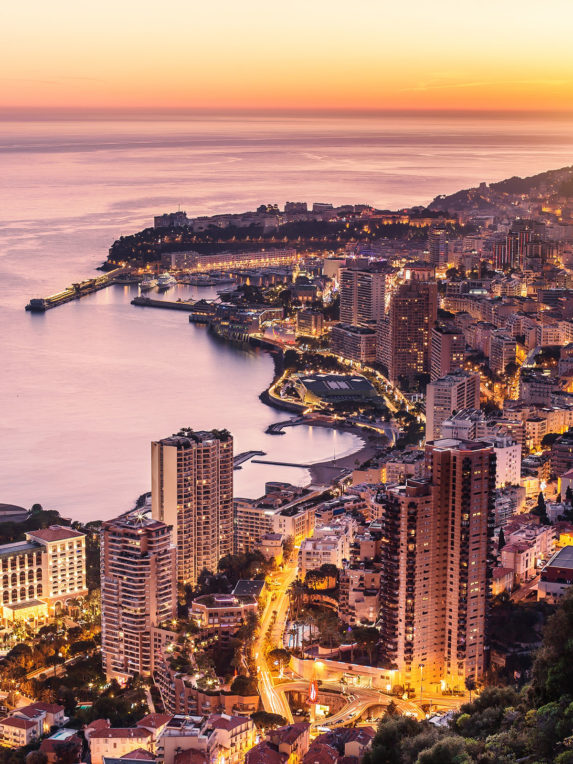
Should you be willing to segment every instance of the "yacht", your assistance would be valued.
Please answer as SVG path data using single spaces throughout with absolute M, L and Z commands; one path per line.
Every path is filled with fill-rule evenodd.
M 176 284 L 176 279 L 170 274 L 165 272 L 161 274 L 158 278 L 157 283 L 158 287 L 160 288 L 166 289 Z
M 145 291 L 157 286 L 158 282 L 154 276 L 150 274 L 144 277 L 140 284 L 140 290 Z

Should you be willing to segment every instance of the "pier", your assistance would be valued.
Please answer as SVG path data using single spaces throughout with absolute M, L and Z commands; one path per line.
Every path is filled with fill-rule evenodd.
M 132 305 L 143 307 L 149 307 L 184 311 L 189 312 L 193 310 L 194 306 L 194 302 L 181 300 L 175 301 L 159 300 L 143 296 L 136 296 L 131 302 Z
M 251 459 L 255 456 L 265 456 L 266 452 L 258 450 L 251 450 L 237 454 L 234 458 L 234 470 L 240 469 L 242 464 L 247 461 Z
M 305 464 L 285 462 L 267 460 L 257 459 L 252 459 L 253 463 L 287 467 L 300 468 L 308 469 L 311 465 L 309 464 Z
M 26 311 L 43 313 L 48 310 L 59 306 L 71 301 L 77 300 L 117 283 L 118 278 L 123 277 L 131 273 L 130 268 L 118 268 L 104 275 L 73 284 L 60 292 L 45 298 L 32 298 L 29 303 L 25 306 Z

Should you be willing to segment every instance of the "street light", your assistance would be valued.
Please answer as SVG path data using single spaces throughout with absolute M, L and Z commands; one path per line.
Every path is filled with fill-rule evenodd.
M 424 664 L 420 662 L 419 666 L 420 672 L 420 707 L 422 706 L 423 686 L 423 674 Z

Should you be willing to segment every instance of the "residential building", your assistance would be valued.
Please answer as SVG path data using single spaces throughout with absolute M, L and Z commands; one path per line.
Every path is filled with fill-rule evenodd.
M 516 361 L 516 343 L 515 339 L 507 334 L 502 329 L 491 333 L 491 342 L 489 364 L 490 369 L 499 375 L 503 375 L 508 364 Z
M 573 428 L 570 428 L 567 432 L 559 436 L 551 446 L 551 470 L 553 474 L 559 477 L 573 468 Z
M 330 338 L 331 350 L 337 355 L 348 360 L 364 364 L 376 361 L 376 332 L 374 328 L 341 323 L 336 325 L 331 329 Z
M 299 310 L 296 316 L 296 329 L 298 334 L 315 337 L 322 335 L 324 330 L 324 314 L 320 311 L 308 309 Z
M 247 620 L 249 613 L 257 614 L 258 608 L 256 597 L 245 597 L 239 598 L 230 594 L 214 594 L 201 596 L 194 599 L 189 612 L 189 616 L 199 628 L 217 632 L 220 636 L 227 637 L 234 635 Z
M 356 522 L 348 517 L 342 517 L 329 524 L 316 528 L 312 537 L 304 539 L 299 550 L 299 575 L 303 580 L 309 570 L 317 569 L 326 564 L 330 564 L 339 568 L 343 568 L 343 561 L 348 561 L 350 557 L 350 546 L 353 540 L 356 529 Z
M 468 408 L 479 409 L 480 397 L 480 374 L 462 371 L 458 371 L 431 382 L 426 389 L 426 440 L 430 441 L 442 437 L 441 426 L 443 422 L 460 410 Z
M 453 326 L 438 326 L 431 329 L 431 348 L 430 371 L 432 381 L 463 368 L 465 349 L 466 345 L 464 333 L 460 330 Z
M 551 558 L 542 569 L 540 579 L 538 586 L 538 593 L 540 598 L 546 598 L 552 601 L 559 601 L 573 583 L 573 546 L 566 546 L 559 549 Z
M 177 612 L 176 551 L 173 544 L 171 526 L 139 514 L 131 514 L 104 523 L 102 529 L 101 568 L 102 632 L 102 659 L 108 679 L 115 678 L 122 682 L 137 674 L 149 676 L 153 668 L 153 654 L 151 642 L 151 629 L 175 617 Z
M 154 519 L 172 526 L 177 554 L 177 575 L 179 584 L 195 585 L 202 570 L 215 572 L 220 559 L 233 551 L 233 438 L 226 430 L 194 431 L 190 429 L 183 429 L 176 435 L 152 443 L 152 515 Z
M 354 325 L 368 325 L 379 320 L 385 314 L 386 281 L 388 273 L 387 266 L 348 267 L 340 269 L 340 320 L 344 323 Z
M 422 374 L 429 373 L 431 352 L 431 329 L 436 321 L 437 311 L 437 287 L 435 282 L 413 278 L 399 285 L 391 299 L 387 323 L 381 325 L 381 333 L 377 353 L 378 360 L 382 363 L 386 360 L 390 380 L 394 384 L 410 385 Z

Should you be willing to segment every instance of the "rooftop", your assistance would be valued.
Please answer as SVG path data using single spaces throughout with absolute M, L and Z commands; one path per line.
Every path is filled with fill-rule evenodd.
M 240 579 L 237 583 L 232 593 L 235 597 L 244 597 L 246 596 L 259 597 L 265 585 L 265 580 L 250 580 Z
M 551 568 L 562 568 L 573 569 L 573 546 L 566 546 L 557 551 L 548 562 L 544 568 L 544 570 Z
M 44 529 L 40 529 L 28 532 L 27 536 L 41 540 L 50 543 L 84 536 L 85 534 L 65 526 L 54 525 Z

